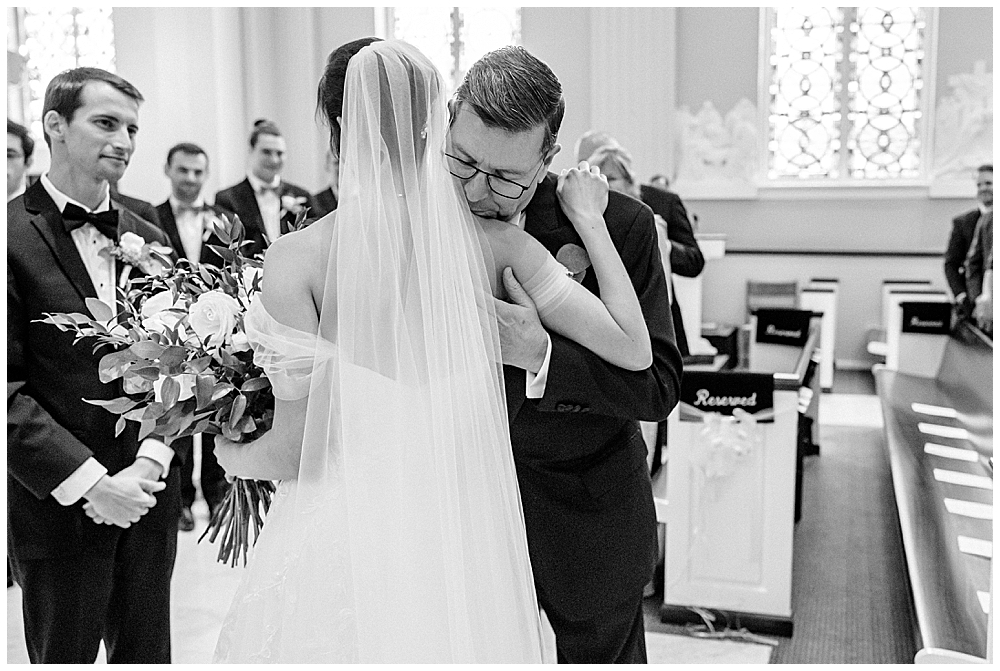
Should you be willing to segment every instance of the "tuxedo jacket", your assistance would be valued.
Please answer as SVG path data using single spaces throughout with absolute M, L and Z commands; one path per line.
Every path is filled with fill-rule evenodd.
M 245 241 L 252 243 L 246 247 L 248 255 L 254 255 L 263 251 L 269 244 L 266 235 L 266 230 L 253 188 L 248 178 L 241 182 L 216 194 L 215 206 L 228 212 L 238 215 L 245 228 Z M 305 206 L 309 208 L 307 215 L 311 218 L 316 208 L 315 202 L 309 192 L 302 188 L 282 180 L 278 189 L 279 197 L 288 196 L 306 198 Z M 288 233 L 289 225 L 295 221 L 295 214 L 287 211 L 280 219 L 280 234 Z
M 650 334 L 654 361 L 645 371 L 628 371 L 607 363 L 581 345 L 551 332 L 552 350 L 544 395 L 541 399 L 525 399 L 525 371 L 505 365 L 504 370 L 511 436 L 536 587 L 543 607 L 575 621 L 590 617 L 634 595 L 637 601 L 644 585 L 651 579 L 657 559 L 656 523 L 645 446 L 637 420 L 663 421 L 678 401 L 682 362 L 676 346 L 652 213 L 648 206 L 628 196 L 611 191 L 604 218 L 637 293 Z M 526 210 L 525 229 L 554 255 L 566 244 L 584 245 L 556 200 L 556 176 L 550 173 L 541 183 Z M 584 275 L 582 284 L 595 294 L 600 294 L 592 267 Z
M 654 214 L 659 214 L 667 223 L 667 231 L 668 239 L 677 244 L 671 245 L 670 262 L 672 273 L 685 277 L 697 277 L 703 269 L 705 261 L 696 239 L 686 210 L 680 198 L 677 194 L 648 185 L 640 185 L 640 200 L 651 208 Z
M 317 208 L 314 212 L 310 212 L 310 217 L 320 218 L 337 209 L 338 205 L 338 199 L 331 187 L 328 187 L 313 196 Z
M 973 237 L 977 223 L 981 215 L 980 209 L 976 208 L 953 218 L 952 227 L 947 247 L 944 256 L 944 272 L 953 296 L 968 292 L 966 281 L 964 265 Z
M 98 295 L 58 208 L 39 181 L 8 205 L 7 281 L 8 447 L 8 548 L 22 560 L 72 556 L 113 546 L 122 528 L 94 523 L 86 516 L 81 502 L 63 507 L 50 493 L 91 456 L 113 474 L 134 462 L 139 447 L 137 423 L 128 422 L 124 431 L 115 438 L 117 416 L 84 400 L 110 400 L 122 395 L 121 381 L 101 383 L 98 373 L 99 358 L 111 350 L 103 348 L 96 353 L 86 341 L 74 345 L 74 335 L 40 322 L 46 312 L 88 313 L 84 299 Z M 181 454 L 172 461 L 166 489 L 155 494 L 159 502 L 135 527 L 151 531 L 176 530 L 179 493 L 177 465 Z M 126 210 L 119 210 L 119 233 L 134 232 L 146 240 L 169 244 L 162 232 Z
M 159 226 L 167 236 L 172 247 L 179 258 L 187 258 L 186 254 L 169 199 L 163 203 L 157 206 L 155 210 L 159 221 Z M 218 266 L 221 261 L 220 256 L 210 249 L 209 245 L 227 246 L 213 233 L 209 233 L 207 237 L 203 236 L 200 258 L 195 260 L 200 263 Z M 223 210 L 217 206 L 205 206 L 217 215 L 223 214 Z
M 122 207 L 118 209 L 125 209 L 136 215 L 149 223 L 160 226 L 160 222 L 158 218 L 158 213 L 151 203 L 143 200 L 120 194 L 111 194 L 111 200 Z

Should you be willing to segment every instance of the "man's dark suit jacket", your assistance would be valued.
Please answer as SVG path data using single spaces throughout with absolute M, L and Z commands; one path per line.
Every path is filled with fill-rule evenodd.
M 134 462 L 139 445 L 137 423 L 129 422 L 119 438 L 114 436 L 117 416 L 83 399 L 112 399 L 122 395 L 121 381 L 105 384 L 98 379 L 98 360 L 111 350 L 103 347 L 96 355 L 86 342 L 73 345 L 74 335 L 37 321 L 50 312 L 88 313 L 84 299 L 98 295 L 59 211 L 40 181 L 8 204 L 7 286 L 8 442 L 8 540 L 11 551 L 24 560 L 72 556 L 114 544 L 122 528 L 92 523 L 80 504 L 61 506 L 50 493 L 90 457 L 94 457 L 113 474 Z M 150 531 L 167 529 L 176 533 L 179 493 L 175 458 L 164 490 L 156 494 L 158 502 L 135 527 Z M 147 240 L 168 244 L 165 234 L 125 210 L 119 210 L 119 233 L 132 231 Z
M 120 205 L 122 209 L 128 210 L 142 219 L 159 227 L 161 223 L 158 218 L 158 214 L 150 202 L 117 193 L 111 193 L 111 200 Z
M 971 244 L 977 223 L 981 215 L 981 211 L 977 208 L 953 218 L 953 223 L 947 247 L 944 256 L 944 270 L 947 281 L 954 297 L 968 292 L 966 282 L 964 265 L 969 248 Z
M 652 577 L 658 553 L 655 516 L 645 446 L 637 420 L 664 420 L 678 401 L 682 362 L 675 344 L 667 297 L 667 285 L 659 255 L 652 211 L 636 199 L 611 191 L 604 218 L 635 288 L 650 332 L 654 362 L 646 371 L 627 371 L 607 363 L 582 346 L 552 332 L 552 352 L 543 399 L 525 400 L 525 372 L 505 365 L 504 370 L 511 433 L 534 576 L 542 605 L 574 620 L 591 617 L 635 594 L 637 608 L 642 588 Z M 526 230 L 554 255 L 566 244 L 584 245 L 555 198 L 556 176 L 550 173 L 541 183 L 526 210 Z M 592 269 L 584 276 L 583 285 L 596 294 L 600 292 Z
M 179 257 L 186 258 L 186 253 L 179 232 L 169 199 L 163 203 L 157 206 L 155 210 L 157 215 L 160 227 L 168 237 L 171 245 Z M 203 239 L 200 256 L 197 262 L 218 266 L 222 259 L 208 247 L 210 245 L 225 246 L 213 232 L 207 239 Z M 224 211 L 217 207 L 207 206 L 214 214 L 220 215 Z
M 254 255 L 264 250 L 269 244 L 266 235 L 266 231 L 253 188 L 248 178 L 241 182 L 216 194 L 215 206 L 238 216 L 246 229 L 245 238 L 251 244 L 246 247 L 248 255 Z M 279 187 L 279 196 L 305 197 L 305 206 L 310 209 L 306 216 L 312 219 L 312 213 L 316 208 L 315 202 L 308 191 L 288 182 L 281 181 Z M 280 234 L 288 233 L 289 225 L 295 221 L 295 214 L 287 211 L 280 219 Z
M 316 208 L 315 212 L 310 212 L 310 217 L 314 216 L 317 218 L 321 217 L 337 209 L 338 204 L 338 200 L 331 187 L 327 188 L 313 196 L 314 200 L 316 204 Z
M 670 256 L 671 272 L 684 277 L 697 277 L 703 269 L 705 261 L 695 238 L 685 207 L 677 194 L 647 185 L 641 185 L 640 190 L 641 200 L 667 222 L 667 237 L 672 242 Z M 670 306 L 677 345 L 682 355 L 686 357 L 689 353 L 680 305 L 674 300 Z

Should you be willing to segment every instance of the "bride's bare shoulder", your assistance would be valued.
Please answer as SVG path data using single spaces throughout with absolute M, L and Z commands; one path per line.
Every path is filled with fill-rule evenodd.
M 326 272 L 326 261 L 329 257 L 332 240 L 332 235 L 335 218 L 335 212 L 330 214 L 310 224 L 303 229 L 284 235 L 269 246 L 265 255 L 265 268 L 271 267 L 286 273 L 308 275 L 321 265 L 321 271 Z

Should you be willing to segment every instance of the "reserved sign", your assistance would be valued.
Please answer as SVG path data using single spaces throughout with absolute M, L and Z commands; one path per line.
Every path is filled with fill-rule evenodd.
M 947 335 L 950 331 L 951 307 L 950 303 L 944 302 L 904 302 L 900 304 L 903 312 L 902 332 L 909 333 L 932 334 L 942 334 Z
M 757 320 L 756 337 L 756 343 L 765 343 L 803 347 L 808 339 L 810 322 L 813 312 L 806 310 L 776 309 L 759 309 L 754 312 Z
M 772 374 L 764 373 L 736 372 L 726 371 L 714 372 L 685 372 L 682 378 L 680 420 L 685 421 L 701 421 L 701 417 L 708 412 L 717 412 L 724 415 L 732 415 L 734 410 L 739 408 L 753 415 L 773 409 L 774 380 Z

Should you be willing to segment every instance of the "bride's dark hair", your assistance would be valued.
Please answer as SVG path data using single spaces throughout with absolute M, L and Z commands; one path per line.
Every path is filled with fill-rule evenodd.
M 363 48 L 382 39 L 375 37 L 366 37 L 344 44 L 333 51 L 328 57 L 324 72 L 318 84 L 317 101 L 317 114 L 330 129 L 331 140 L 330 145 L 333 152 L 339 157 L 341 129 L 337 119 L 342 116 L 346 75 L 349 60 Z

